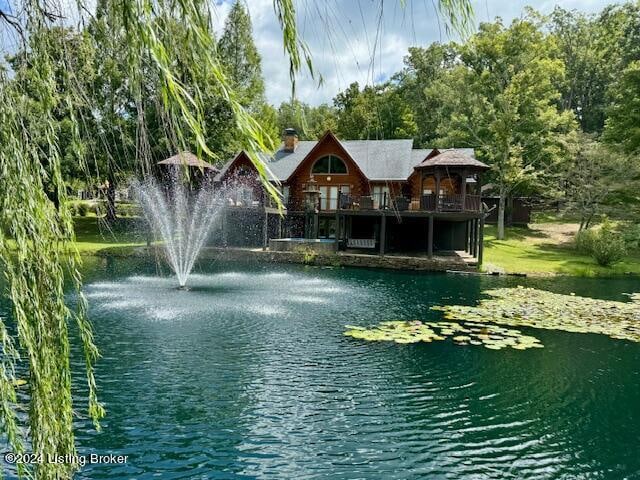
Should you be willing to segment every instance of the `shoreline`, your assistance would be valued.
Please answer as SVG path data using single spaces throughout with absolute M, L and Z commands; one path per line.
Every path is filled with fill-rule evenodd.
M 435 256 L 431 259 L 393 255 L 380 256 L 365 254 L 344 253 L 308 255 L 304 252 L 280 252 L 265 250 L 258 248 L 205 247 L 199 256 L 200 260 L 212 260 L 269 263 L 298 264 L 318 266 L 368 268 L 378 268 L 391 270 L 433 272 L 468 275 L 526 277 L 531 278 L 580 277 L 608 279 L 640 277 L 640 272 L 621 272 L 582 274 L 567 272 L 510 271 L 500 270 L 483 270 L 473 266 L 466 265 L 450 256 Z M 94 250 L 81 250 L 81 256 L 88 256 L 122 258 L 157 258 L 163 254 L 160 248 L 143 246 L 123 246 L 121 247 L 110 247 Z

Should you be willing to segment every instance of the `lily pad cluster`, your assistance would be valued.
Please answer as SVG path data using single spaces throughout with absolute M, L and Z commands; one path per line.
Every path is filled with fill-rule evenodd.
M 387 321 L 371 327 L 347 326 L 344 335 L 359 339 L 370 341 L 390 341 L 403 344 L 423 342 L 443 341 L 450 338 L 455 344 L 483 346 L 487 348 L 497 350 L 510 347 L 515 349 L 542 348 L 543 346 L 537 338 L 523 334 L 517 330 L 509 329 L 494 325 L 466 322 L 468 323 L 448 322 L 425 322 L 417 321 Z
M 491 298 L 481 300 L 477 306 L 452 305 L 432 307 L 433 309 L 443 311 L 446 320 L 473 322 L 484 324 L 488 322 L 511 326 L 523 326 L 544 329 L 559 330 L 578 333 L 593 333 L 606 335 L 612 338 L 640 342 L 640 294 L 631 294 L 631 302 L 610 301 L 583 297 L 572 295 L 566 295 L 530 288 L 517 287 L 490 290 L 483 292 Z

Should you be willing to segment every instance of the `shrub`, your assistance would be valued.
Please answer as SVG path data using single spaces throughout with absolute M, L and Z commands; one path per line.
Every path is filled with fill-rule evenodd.
M 305 265 L 311 265 L 314 263 L 317 256 L 317 252 L 309 246 L 304 246 L 296 249 L 298 253 L 302 254 L 302 260 Z
M 591 255 L 599 265 L 607 267 L 614 264 L 622 260 L 627 253 L 625 239 L 617 232 L 613 228 L 609 221 L 606 219 L 598 230 L 588 230 L 579 232 L 576 236 L 576 247 L 579 251 Z
M 76 204 L 71 203 L 70 205 L 69 203 L 69 211 L 72 216 L 77 216 L 78 214 L 78 208 Z
M 83 202 L 77 204 L 76 209 L 77 215 L 84 217 L 86 217 L 88 213 L 89 208 L 87 204 Z
M 590 229 L 585 230 L 578 231 L 575 237 L 575 247 L 577 251 L 584 254 L 591 255 L 593 250 L 593 246 L 595 242 L 595 231 Z

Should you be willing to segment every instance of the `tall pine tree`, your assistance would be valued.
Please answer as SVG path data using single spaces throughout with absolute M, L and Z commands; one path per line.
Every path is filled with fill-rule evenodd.
M 238 97 L 240 103 L 254 115 L 272 137 L 277 137 L 278 133 L 276 129 L 275 119 L 275 110 L 265 102 L 265 89 L 261 66 L 261 57 L 253 39 L 252 26 L 249 14 L 240 0 L 236 0 L 232 7 L 226 20 L 224 29 L 218 44 L 218 52 L 225 72 Z M 242 145 L 233 145 L 237 147 L 242 147 Z

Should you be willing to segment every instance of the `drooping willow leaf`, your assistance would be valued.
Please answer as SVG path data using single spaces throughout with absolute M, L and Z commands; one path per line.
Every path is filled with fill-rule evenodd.
M 71 142 L 73 159 L 82 167 L 88 160 L 82 141 L 83 129 L 95 113 L 91 91 L 83 88 L 81 74 L 72 62 L 57 65 L 53 58 L 54 48 L 47 30 L 66 21 L 60 17 L 71 5 L 48 0 L 23 0 L 9 14 L 0 3 L 0 28 L 17 30 L 23 43 L 22 60 L 31 69 L 29 78 L 7 75 L 0 67 L 0 260 L 7 278 L 17 332 L 15 338 L 1 320 L 2 352 L 0 356 L 0 411 L 2 427 L 11 448 L 18 453 L 27 447 L 43 456 L 75 454 L 69 351 L 69 322 L 76 322 L 85 356 L 89 414 L 97 425 L 104 412 L 97 399 L 93 369 L 98 356 L 81 292 L 80 259 L 73 247 L 74 232 L 61 169 L 61 149 L 63 141 Z M 137 111 L 140 140 L 135 151 L 137 167 L 147 172 L 144 140 L 144 102 L 142 86 L 151 81 L 160 85 L 165 128 L 170 129 L 176 150 L 194 139 L 200 155 L 216 156 L 206 144 L 201 83 L 188 83 L 188 77 L 212 85 L 230 107 L 238 130 L 269 194 L 280 201 L 275 187 L 268 181 L 270 172 L 258 153 L 271 151 L 274 147 L 259 123 L 244 109 L 227 80 L 216 54 L 209 2 L 202 0 L 98 0 L 95 16 L 82 0 L 77 3 L 77 24 L 93 23 L 103 27 L 98 47 L 112 56 L 127 73 L 123 88 L 129 89 Z M 313 73 L 310 53 L 298 34 L 293 0 L 274 0 L 274 6 L 283 31 L 284 47 L 290 58 L 292 79 L 305 64 Z M 36 479 L 70 479 L 77 465 L 44 462 L 32 468 Z M 15 412 L 24 406 L 16 393 L 18 367 L 28 372 L 28 424 L 21 425 Z M 186 35 L 180 43 L 163 42 L 163 17 L 177 21 Z M 71 137 L 63 140 L 56 119 L 62 108 L 68 113 Z M 65 304 L 65 280 L 76 290 L 78 301 L 74 312 Z M 461 7 L 462 17 L 466 16 L 467 0 L 443 1 L 439 4 L 450 13 Z M 185 79 L 176 74 L 175 59 L 187 59 Z M 97 140 L 106 145 L 119 139 L 103 137 Z

